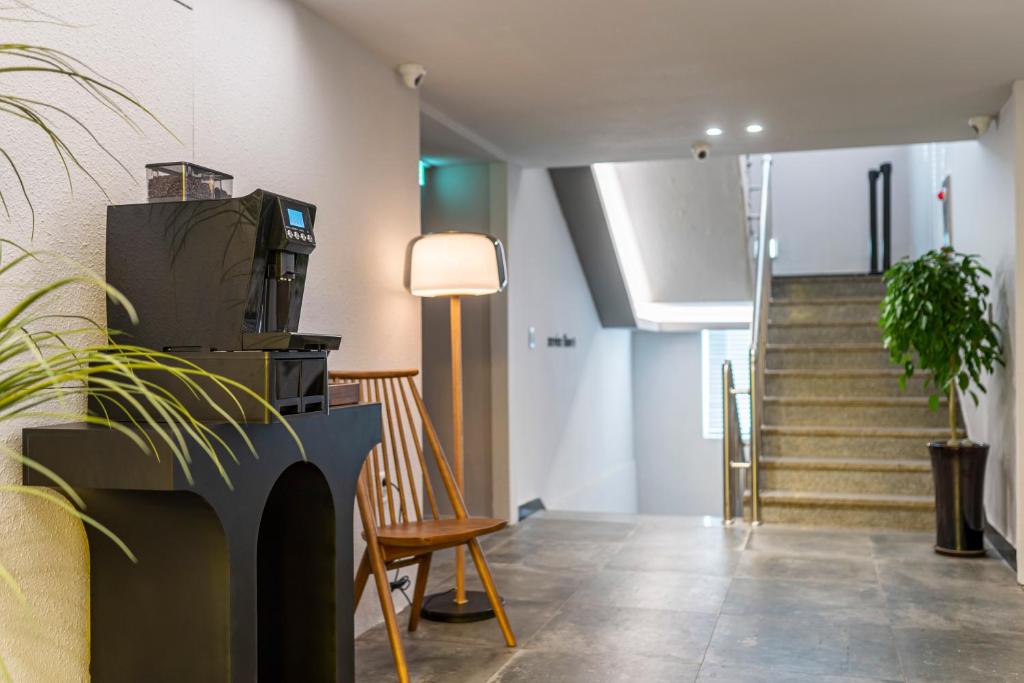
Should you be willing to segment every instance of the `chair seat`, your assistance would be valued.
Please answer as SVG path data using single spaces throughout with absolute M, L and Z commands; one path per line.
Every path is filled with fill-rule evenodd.
M 478 517 L 472 517 L 464 519 L 451 519 L 429 520 L 379 527 L 376 533 L 380 542 L 384 546 L 417 547 L 459 544 L 480 536 L 490 534 L 504 529 L 508 523 L 504 520 Z

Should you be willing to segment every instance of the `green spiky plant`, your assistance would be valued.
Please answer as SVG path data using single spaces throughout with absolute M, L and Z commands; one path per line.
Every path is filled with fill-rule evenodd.
M 930 251 L 915 260 L 903 259 L 885 273 L 886 294 L 881 305 L 880 327 L 891 362 L 903 368 L 899 386 L 905 391 L 907 379 L 920 370 L 930 373 L 926 382 L 931 410 L 937 410 L 942 395 L 948 400 L 950 446 L 958 444 L 957 389 L 978 402 L 977 391 L 985 393 L 984 376 L 993 372 L 997 364 L 1004 365 L 999 326 L 988 318 L 989 273 L 976 256 L 957 253 L 950 247 Z
M 211 427 L 196 419 L 173 394 L 152 381 L 153 373 L 166 373 L 211 407 L 235 430 L 254 457 L 256 453 L 241 424 L 240 395 L 263 400 L 249 389 L 229 379 L 211 374 L 172 355 L 119 342 L 118 334 L 86 316 L 59 312 L 51 306 L 59 293 L 84 286 L 99 292 L 126 309 L 132 322 L 138 319 L 130 302 L 97 275 L 56 253 L 24 249 L 8 239 L 0 239 L 0 288 L 28 281 L 29 268 L 59 268 L 53 280 L 23 295 L 0 314 L 0 423 L 38 419 L 85 422 L 118 431 L 139 447 L 141 457 L 158 457 L 159 451 L 170 453 L 190 481 L 192 453 L 210 458 L 228 487 L 232 484 L 221 459 L 226 457 L 238 462 L 238 456 Z M 0 43 L 0 74 L 69 81 L 131 129 L 142 131 L 134 116 L 147 118 L 174 135 L 129 92 L 64 51 L 23 43 Z M 107 196 L 93 172 L 82 162 L 82 154 L 65 141 L 65 130 L 74 128 L 132 178 L 131 173 L 79 116 L 64 106 L 42 99 L 21 97 L 0 87 L 0 118 L 25 124 L 17 133 L 33 130 L 47 139 L 64 168 L 70 188 L 75 168 Z M 58 474 L 0 442 L 0 454 L 47 479 L 53 487 L 45 488 L 12 484 L 0 485 L 0 491 L 44 500 L 105 534 L 132 560 L 135 556 L 113 531 L 86 513 L 84 501 Z M 15 126 L 0 128 L 0 166 L 5 164 L 30 214 L 33 235 L 37 222 L 28 179 L 23 175 L 11 150 Z M 0 24 L 6 21 L 63 24 L 59 18 L 37 11 L 22 0 L 13 0 L 0 11 Z M 0 560 L 0 582 L 22 602 L 27 599 L 13 573 Z M 108 418 L 108 409 L 135 416 L 131 422 L 118 422 Z M 301 453 L 303 448 L 294 431 L 270 406 L 266 406 L 291 434 Z M 10 218 L 9 198 L 0 185 L 0 206 Z M 0 680 L 10 680 L 10 672 L 0 656 Z M 100 409 L 91 413 L 84 408 L 88 398 Z M 10 15 L 11 10 L 30 15 Z

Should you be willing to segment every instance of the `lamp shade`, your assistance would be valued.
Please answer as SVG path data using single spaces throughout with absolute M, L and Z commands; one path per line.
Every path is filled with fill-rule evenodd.
M 497 238 L 483 233 L 450 231 L 423 235 L 412 240 L 406 251 L 405 286 L 413 295 L 425 297 L 452 296 L 474 296 L 500 292 L 507 284 L 506 260 L 503 245 Z

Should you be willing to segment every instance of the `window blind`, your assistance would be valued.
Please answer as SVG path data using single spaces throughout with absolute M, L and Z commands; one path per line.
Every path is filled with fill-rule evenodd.
M 702 331 L 702 381 L 703 437 L 707 439 L 721 439 L 723 434 L 723 408 L 722 365 L 727 360 L 732 362 L 734 388 L 740 391 L 749 391 L 749 357 L 750 335 L 749 329 L 717 329 Z M 750 435 L 750 395 L 736 395 L 742 437 L 746 443 Z

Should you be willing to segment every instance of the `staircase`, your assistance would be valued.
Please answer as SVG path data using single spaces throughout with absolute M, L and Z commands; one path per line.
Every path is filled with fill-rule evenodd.
M 946 407 L 930 412 L 921 377 L 909 381 L 906 393 L 899 390 L 900 370 L 890 365 L 877 324 L 884 286 L 879 276 L 773 277 L 768 317 L 762 438 L 762 512 L 765 522 L 926 530 L 934 527 L 934 500 L 927 441 L 948 437 Z

